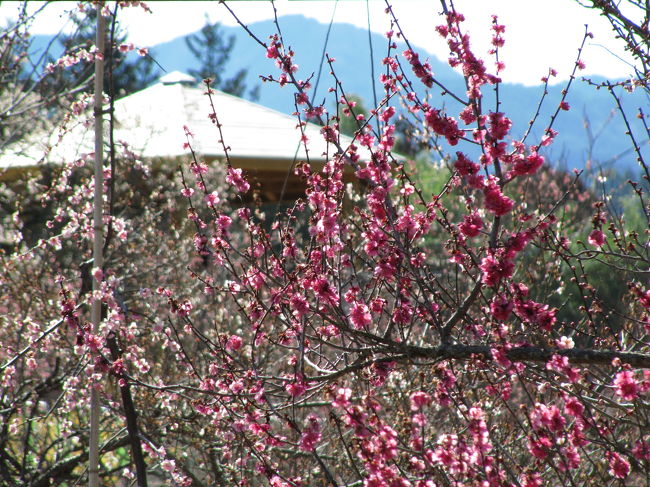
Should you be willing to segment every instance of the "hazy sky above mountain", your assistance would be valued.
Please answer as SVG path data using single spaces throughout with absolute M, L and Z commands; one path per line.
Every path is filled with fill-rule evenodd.
M 505 81 L 536 85 L 552 66 L 558 71 L 558 81 L 570 76 L 586 24 L 594 35 L 593 40 L 589 40 L 583 56 L 587 68 L 580 75 L 596 74 L 611 77 L 625 77 L 632 69 L 618 57 L 624 55 L 619 43 L 615 41 L 608 22 L 591 11 L 582 7 L 574 0 L 455 0 L 456 9 L 466 15 L 466 29 L 470 34 L 477 53 L 486 56 L 489 49 L 491 14 L 498 14 L 500 23 L 506 24 L 506 43 L 500 55 L 507 68 L 502 75 Z M 139 47 L 152 46 L 198 30 L 204 25 L 206 13 L 212 22 L 235 25 L 235 21 L 225 7 L 215 2 L 169 2 L 153 1 L 148 3 L 153 13 L 146 14 L 139 8 L 127 8 L 120 14 L 121 25 L 129 32 L 129 40 Z M 389 30 L 390 18 L 384 13 L 385 2 L 381 0 L 319 0 L 277 0 L 275 4 L 278 15 L 301 14 L 327 24 L 334 14 L 334 22 L 346 22 L 367 29 L 369 12 L 371 30 L 382 34 Z M 399 0 L 393 2 L 395 13 L 409 41 L 444 59 L 448 56 L 445 42 L 434 32 L 434 27 L 442 23 L 440 2 L 433 0 Z M 72 2 L 54 2 L 45 8 L 31 31 L 35 34 L 53 34 L 70 28 L 69 11 L 77 5 Z M 273 8 L 268 1 L 229 1 L 228 4 L 245 24 L 273 18 Z M 19 4 L 5 1 L 0 7 L 0 19 L 14 18 Z M 41 2 L 31 2 L 34 8 Z

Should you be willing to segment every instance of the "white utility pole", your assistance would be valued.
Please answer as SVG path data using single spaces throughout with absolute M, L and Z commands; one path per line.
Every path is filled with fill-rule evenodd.
M 105 41 L 105 20 L 102 14 L 102 3 L 97 4 L 96 43 L 97 53 L 102 54 L 95 57 L 94 102 L 95 132 L 94 183 L 94 200 L 93 223 L 94 235 L 92 268 L 103 269 L 103 249 L 104 241 L 103 218 L 103 89 L 104 63 L 103 57 Z M 89 487 L 99 487 L 99 422 L 100 412 L 98 391 L 92 386 L 90 401 L 90 420 L 88 482 Z M 101 320 L 101 301 L 93 295 L 91 311 L 92 330 L 93 334 L 98 334 Z M 93 294 L 100 290 L 100 283 L 92 274 L 92 286 Z

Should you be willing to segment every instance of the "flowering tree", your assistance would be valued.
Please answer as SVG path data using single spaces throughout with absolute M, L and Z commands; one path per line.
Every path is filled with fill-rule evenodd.
M 92 386 L 102 397 L 100 473 L 108 483 L 124 477 L 145 486 L 148 476 L 167 475 L 175 485 L 367 486 L 554 485 L 648 485 L 650 454 L 647 407 L 650 318 L 648 234 L 626 228 L 625 218 L 582 186 L 578 174 L 562 177 L 549 169 L 543 153 L 558 136 L 553 123 L 570 105 L 562 98 L 538 141 L 530 130 L 515 140 L 511 120 L 499 108 L 499 75 L 505 68 L 498 55 L 506 29 L 493 17 L 493 67 L 475 55 L 463 26 L 464 16 L 445 2 L 437 31 L 449 46 L 451 65 L 461 70 L 467 84 L 465 93 L 450 93 L 411 46 L 394 17 L 381 79 L 385 95 L 368 117 L 359 114 L 336 78 L 336 61 L 328 58 L 333 75 L 331 93 L 342 108 L 334 112 L 357 121 L 354 144 L 342 146 L 338 118 L 311 101 L 309 79 L 303 79 L 280 33 L 258 40 L 260 52 L 276 62 L 278 73 L 265 80 L 295 91 L 298 131 L 316 119 L 331 150 L 322 172 L 311 168 L 309 157 L 295 169 L 307 182 L 307 193 L 287 211 L 276 214 L 242 204 L 251 188 L 244 173 L 231 165 L 207 79 L 205 101 L 226 155 L 222 168 L 211 167 L 194 151 L 191 127 L 186 127 L 188 158 L 176 176 L 178 199 L 173 198 L 169 174 L 148 168 L 124 150 L 115 155 L 119 162 L 106 169 L 107 225 L 104 268 L 91 267 L 77 249 L 89 250 L 94 230 L 86 217 L 94 184 L 83 168 L 66 167 L 44 195 L 53 199 L 52 236 L 29 248 L 18 239 L 14 252 L 4 255 L 2 350 L 3 425 L 0 454 L 2 480 L 40 486 L 72 481 L 86 474 L 88 431 L 87 389 Z M 422 134 L 442 151 L 450 172 L 439 189 L 427 191 L 410 165 L 394 152 L 396 120 L 407 112 Z M 592 276 L 602 266 L 625 279 L 619 302 L 612 303 Z M 101 299 L 105 307 L 98 332 L 88 326 L 88 299 Z M 645 197 L 649 181 L 632 183 L 645 224 L 650 223 Z M 446 107 L 432 106 L 421 92 L 433 88 L 445 91 Z M 349 187 L 343 183 L 344 172 L 353 172 L 360 183 Z M 403 53 L 395 51 L 397 37 L 409 46 Z M 140 182 L 137 188 L 127 186 L 126 174 Z M 14 213 L 13 223 L 20 231 L 20 213 Z M 101 287 L 89 294 L 93 277 Z M 571 80 L 582 65 L 578 56 Z

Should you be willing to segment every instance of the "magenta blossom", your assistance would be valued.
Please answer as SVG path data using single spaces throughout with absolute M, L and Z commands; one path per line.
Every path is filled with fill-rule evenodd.
M 601 247 L 605 244 L 605 237 L 604 233 L 600 230 L 598 229 L 594 229 L 590 234 L 588 238 L 588 242 L 592 245 L 596 246 Z
M 631 401 L 637 398 L 639 393 L 639 385 L 632 371 L 624 371 L 617 374 L 613 383 L 616 389 L 616 394 L 623 398 L 625 400 Z

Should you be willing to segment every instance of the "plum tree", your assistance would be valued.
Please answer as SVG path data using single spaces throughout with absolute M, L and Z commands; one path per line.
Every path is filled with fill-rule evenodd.
M 1 350 L 3 426 L 0 447 L 3 481 L 33 485 L 70 484 L 85 476 L 88 438 L 87 389 L 94 388 L 102 396 L 100 474 L 107 484 L 125 478 L 144 486 L 146 476 L 134 473 L 133 443 L 141 447 L 150 477 L 169 477 L 174 485 L 369 486 L 433 486 L 650 485 L 647 391 L 650 387 L 650 305 L 648 232 L 627 229 L 624 216 L 611 213 L 609 203 L 581 185 L 580 174 L 564 175 L 549 168 L 544 153 L 557 137 L 553 123 L 570 106 L 562 98 L 538 141 L 529 134 L 515 140 L 511 119 L 499 109 L 499 49 L 505 41 L 505 27 L 493 17 L 493 67 L 474 53 L 460 13 L 444 1 L 437 32 L 448 43 L 451 65 L 462 70 L 467 90 L 457 94 L 446 89 L 410 44 L 396 17 L 387 38 L 383 97 L 359 126 L 352 145 L 343 145 L 337 127 L 340 111 L 311 103 L 309 79 L 303 79 L 280 32 L 262 40 L 241 23 L 279 70 L 266 80 L 295 92 L 299 132 L 308 118 L 317 120 L 330 150 L 323 170 L 313 169 L 308 156 L 295 170 L 307 183 L 306 194 L 285 211 L 274 215 L 243 203 L 250 186 L 244 173 L 230 164 L 218 108 L 212 106 L 210 80 L 206 80 L 206 107 L 226 156 L 222 166 L 210 166 L 196 150 L 191 128 L 186 126 L 187 158 L 176 173 L 121 164 L 105 175 L 120 185 L 121 203 L 105 204 L 112 231 L 104 247 L 105 265 L 82 272 L 79 265 L 87 262 L 94 229 L 87 217 L 94 182 L 86 167 L 65 166 L 61 178 L 44 192 L 58 208 L 48 225 L 52 236 L 29 248 L 19 238 L 13 252 L 3 254 Z M 417 176 L 417 168 L 393 151 L 400 104 L 420 134 L 440 147 L 447 167 L 431 185 Z M 615 304 L 603 298 L 602 268 L 624 280 Z M 647 180 L 630 184 L 647 225 Z M 103 302 L 102 324 L 97 331 L 88 325 L 88 301 Z M 446 90 L 449 105 L 431 106 L 422 92 L 433 88 Z M 335 102 L 346 99 L 336 77 L 336 63 L 331 59 Z M 141 180 L 141 190 L 127 186 L 126 169 Z M 352 170 L 361 184 L 346 186 L 343 171 Z M 578 56 L 564 98 L 582 63 Z M 397 36 L 407 43 L 406 52 L 396 52 Z M 100 284 L 94 293 L 87 292 L 90 276 Z M 131 407 L 123 399 L 126 388 L 131 392 Z M 76 172 L 79 184 L 66 184 Z M 647 170 L 641 149 L 638 162 Z

